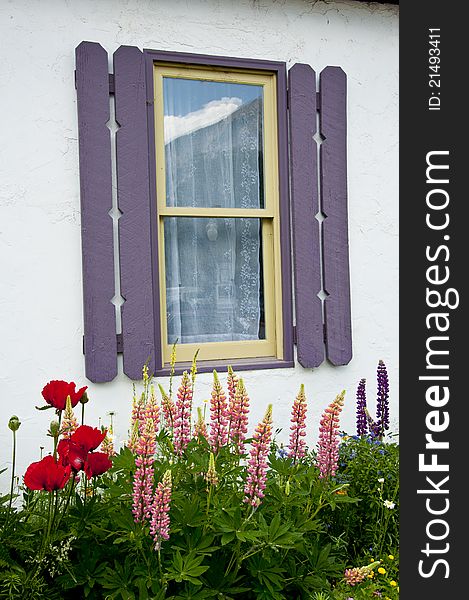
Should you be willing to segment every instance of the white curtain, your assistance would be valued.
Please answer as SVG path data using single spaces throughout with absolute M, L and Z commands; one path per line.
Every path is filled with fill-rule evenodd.
M 265 337 L 262 281 L 261 222 L 256 218 L 220 218 L 164 217 L 165 236 L 166 292 L 168 328 L 168 343 L 194 343 L 216 341 L 233 341 L 261 339 Z M 263 206 L 262 155 L 262 95 L 243 101 L 243 94 L 235 95 L 237 84 L 204 82 L 218 87 L 209 88 L 208 101 L 200 107 L 200 99 L 194 98 L 194 107 L 186 105 L 181 109 L 176 79 L 165 86 L 165 138 L 167 206 L 259 208 Z

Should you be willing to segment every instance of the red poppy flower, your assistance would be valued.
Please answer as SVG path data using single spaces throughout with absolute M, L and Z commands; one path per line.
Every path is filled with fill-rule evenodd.
M 112 463 L 107 454 L 103 452 L 97 452 L 93 453 L 89 453 L 85 465 L 84 470 L 89 480 L 92 477 L 100 475 L 106 472 L 112 467 Z
M 48 455 L 40 461 L 32 463 L 27 469 L 24 478 L 24 483 L 30 490 L 43 490 L 50 491 L 62 489 L 70 479 L 71 469 L 70 465 L 65 467 L 54 460 L 53 456 Z
M 76 443 L 72 442 L 70 438 L 65 438 L 60 441 L 57 447 L 57 451 L 63 466 L 67 466 L 70 465 L 76 472 L 82 469 L 87 458 L 88 451 Z
M 106 436 L 107 430 L 102 431 L 99 429 L 86 425 L 82 425 L 73 433 L 70 439 L 74 444 L 77 444 L 87 452 L 94 450 L 100 445 Z
M 67 395 L 71 398 L 72 407 L 76 406 L 82 397 L 88 386 L 81 387 L 78 391 L 75 391 L 76 384 L 72 382 L 69 383 L 61 380 L 52 380 L 42 389 L 42 395 L 47 403 L 58 410 L 65 410 Z

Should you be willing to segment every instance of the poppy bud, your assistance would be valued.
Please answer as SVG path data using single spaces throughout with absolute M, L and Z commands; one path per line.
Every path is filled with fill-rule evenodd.
M 85 404 L 89 401 L 89 399 L 86 391 L 84 391 L 84 392 L 80 399 L 80 403 Z
M 52 420 L 54 421 L 51 421 L 49 430 L 48 434 L 49 436 L 54 438 L 58 437 L 60 429 L 60 425 L 58 421 L 56 420 Z
M 288 496 L 289 496 L 290 492 L 290 482 L 288 479 L 285 485 L 285 495 Z
M 18 430 L 21 424 L 18 417 L 15 415 L 13 415 L 10 419 L 8 423 L 8 428 L 9 426 L 10 430 L 14 432 Z

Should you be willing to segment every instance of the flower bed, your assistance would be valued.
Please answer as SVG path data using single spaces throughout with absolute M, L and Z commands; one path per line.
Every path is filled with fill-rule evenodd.
M 340 415 L 346 394 L 342 391 L 326 408 L 319 424 L 319 441 L 316 449 L 308 449 L 305 443 L 307 399 L 303 385 L 293 403 L 288 447 L 281 446 L 274 437 L 272 406 L 268 406 L 263 419 L 248 438 L 249 395 L 242 380 L 229 370 L 226 391 L 215 371 L 208 416 L 200 407 L 195 423 L 192 419 L 196 365 L 183 376 L 176 394 L 159 388 L 159 401 L 146 367 L 143 371 L 143 391 L 134 397 L 128 443 L 118 450 L 113 447 L 112 432 L 92 427 L 83 422 L 88 397 L 85 387 L 75 392 L 75 384 L 51 382 L 43 389 L 43 397 L 57 415 L 48 432 L 54 443 L 50 454 L 28 467 L 18 491 L 14 489 L 13 472 L 11 494 L 3 497 L 0 512 L 0 598 L 201 599 L 205 598 L 355 600 L 376 597 L 398 599 L 398 446 L 389 435 L 388 386 L 385 365 L 379 361 L 376 420 L 372 419 L 366 405 L 365 384 L 362 379 L 357 392 L 357 424 L 359 435 L 349 436 L 340 431 Z M 9 420 L 15 444 L 20 423 L 16 417 Z M 81 426 L 73 411 L 81 405 Z

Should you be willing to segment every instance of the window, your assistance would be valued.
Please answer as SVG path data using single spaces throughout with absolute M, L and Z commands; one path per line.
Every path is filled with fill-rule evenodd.
M 282 280 L 280 253 L 276 74 L 249 70 L 210 69 L 156 62 L 154 66 L 156 177 L 159 253 L 159 280 L 163 361 L 169 362 L 172 344 L 178 342 L 178 360 L 189 362 L 197 349 L 199 360 L 229 360 L 266 357 L 283 358 L 282 331 Z
M 310 65 L 297 63 L 288 70 L 288 107 L 286 63 L 138 49 L 124 45 L 115 50 L 111 75 L 107 51 L 96 42 L 83 42 L 76 48 L 76 69 L 82 234 L 85 375 L 93 382 L 111 381 L 117 374 L 117 354 L 122 352 L 124 373 L 133 379 L 140 379 L 142 366 L 146 361 L 154 375 L 167 375 L 170 347 L 178 339 L 178 373 L 189 366 L 195 350 L 200 348 L 198 370 L 226 369 L 230 363 L 236 370 L 294 367 L 294 343 L 299 364 L 307 369 L 319 366 L 326 358 L 334 365 L 346 365 L 352 357 L 347 205 L 346 75 L 339 67 L 325 67 L 318 78 Z M 293 325 L 293 299 L 295 306 L 295 329 Z

